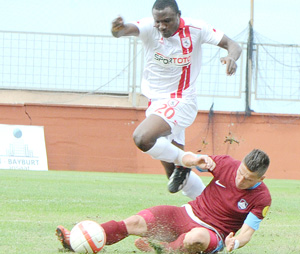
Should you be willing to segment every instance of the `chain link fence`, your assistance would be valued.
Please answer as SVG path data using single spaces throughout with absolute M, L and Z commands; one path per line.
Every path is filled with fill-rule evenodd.
M 110 36 L 76 35 L 15 32 L 0 31 L 0 89 L 9 89 L 66 92 L 113 94 L 130 94 L 134 96 L 140 92 L 140 83 L 144 66 L 143 49 L 141 41 L 131 37 L 117 39 Z M 300 106 L 300 45 L 284 45 L 276 44 L 254 43 L 254 53 L 252 85 L 250 89 L 251 97 L 251 106 L 258 112 L 264 112 L 264 108 L 269 108 L 272 113 L 297 113 L 294 106 Z M 199 102 L 199 109 L 207 110 L 212 104 L 216 104 L 216 110 L 242 111 L 245 107 L 245 95 L 246 52 L 247 42 L 240 42 L 243 52 L 238 62 L 238 70 L 235 76 L 228 77 L 225 73 L 225 67 L 220 64 L 220 57 L 225 56 L 227 51 L 211 45 L 203 45 L 203 62 L 202 69 L 197 81 L 197 87 Z M 287 106 L 283 112 L 281 104 L 277 110 L 274 102 L 284 101 Z M 269 106 L 268 101 L 273 101 Z

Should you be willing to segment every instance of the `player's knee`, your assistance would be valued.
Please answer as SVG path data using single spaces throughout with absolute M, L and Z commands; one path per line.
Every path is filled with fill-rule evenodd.
M 136 132 L 134 132 L 133 135 L 133 139 L 137 147 L 141 150 L 145 152 L 146 151 L 145 140 L 143 136 Z
M 145 133 L 142 133 L 138 131 L 135 131 L 133 134 L 133 139 L 137 147 L 144 152 L 145 152 L 152 148 L 152 147 L 155 143 L 155 141 L 153 142 L 149 136 Z
M 209 244 L 210 238 L 210 236 L 207 230 L 203 228 L 195 228 L 186 234 L 184 241 L 184 245 L 187 250 L 192 253 L 194 253 L 206 250 Z
M 145 221 L 144 218 L 138 215 L 134 215 L 124 220 L 128 233 L 128 234 L 133 235 L 141 235 L 145 234 L 147 230 L 147 226 Z

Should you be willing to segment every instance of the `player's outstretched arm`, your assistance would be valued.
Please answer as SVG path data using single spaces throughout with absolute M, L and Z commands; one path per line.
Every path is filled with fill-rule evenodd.
M 190 152 L 185 152 L 182 158 L 182 165 L 183 165 L 187 167 L 195 167 L 197 166 L 204 170 L 212 171 L 215 167 L 216 165 L 214 161 L 207 155 L 197 155 Z
M 242 49 L 239 44 L 232 40 L 228 37 L 225 34 L 219 43 L 218 46 L 227 50 L 228 51 L 228 55 L 226 57 L 222 57 L 220 60 L 222 64 L 226 64 L 226 71 L 227 75 L 232 75 L 236 72 L 237 66 L 236 62 L 239 58 L 242 52 Z
M 242 224 L 244 225 L 242 226 L 240 232 L 236 237 L 232 231 L 225 239 L 226 250 L 230 252 L 235 249 L 240 248 L 244 246 L 250 241 L 253 234 L 256 231 L 246 224 Z
M 117 17 L 117 18 L 112 21 L 112 25 L 111 32 L 114 37 L 118 38 L 124 36 L 138 36 L 139 34 L 139 30 L 137 26 L 131 23 L 127 24 L 124 23 L 124 19 L 120 16 Z

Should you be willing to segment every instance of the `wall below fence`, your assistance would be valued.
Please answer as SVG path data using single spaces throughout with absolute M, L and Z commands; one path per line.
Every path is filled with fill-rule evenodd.
M 92 106 L 53 105 L 37 104 L 0 104 L 0 123 L 4 124 L 44 126 L 49 169 L 56 170 L 93 171 L 164 174 L 161 164 L 138 150 L 133 143 L 132 136 L 133 131 L 144 118 L 144 108 L 99 107 Z M 199 112 L 195 122 L 186 132 L 186 150 L 208 154 L 227 154 L 241 160 L 244 155 L 254 148 L 258 148 L 267 152 L 271 159 L 271 165 L 267 174 L 267 178 L 300 179 L 300 121 L 300 117 L 292 115 L 275 115 L 253 114 L 247 117 L 241 113 L 215 112 L 211 114 L 207 112 Z

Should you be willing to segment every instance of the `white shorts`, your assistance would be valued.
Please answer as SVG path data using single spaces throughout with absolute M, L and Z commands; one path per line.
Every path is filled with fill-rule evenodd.
M 173 99 L 169 99 L 151 100 L 150 104 L 146 112 L 146 117 L 152 114 L 157 115 L 161 117 L 170 125 L 172 134 L 167 137 L 170 141 L 175 140 L 178 144 L 185 145 L 185 129 L 191 125 L 194 121 L 196 117 L 198 109 L 197 108 L 197 102 L 196 98 L 193 100 L 188 100 L 175 98 Z

